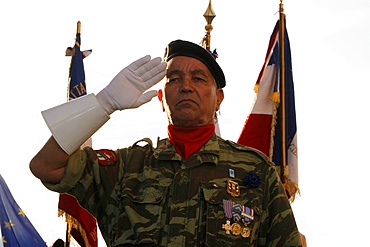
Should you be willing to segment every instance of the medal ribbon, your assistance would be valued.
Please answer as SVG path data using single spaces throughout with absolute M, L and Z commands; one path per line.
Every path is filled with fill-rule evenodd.
M 250 208 L 243 206 L 243 215 L 242 213 L 245 222 L 249 222 L 253 220 L 254 218 L 254 210 Z
M 227 200 L 223 200 L 223 202 L 224 212 L 227 219 L 231 219 L 232 217 L 232 212 L 233 202 Z
M 241 205 L 237 204 L 235 204 L 233 205 L 232 214 L 233 218 L 235 222 L 239 222 L 237 221 L 241 220 L 242 216 L 241 214 L 243 209 Z

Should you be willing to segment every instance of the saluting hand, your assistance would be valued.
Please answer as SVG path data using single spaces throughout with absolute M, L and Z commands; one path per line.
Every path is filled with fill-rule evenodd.
M 149 101 L 157 95 L 157 90 L 146 91 L 163 79 L 166 73 L 166 63 L 159 57 L 153 59 L 148 55 L 137 60 L 126 67 L 117 74 L 109 84 L 109 85 L 102 90 L 96 95 L 99 102 L 108 115 L 112 113 L 116 110 L 120 110 L 132 108 L 136 108 Z

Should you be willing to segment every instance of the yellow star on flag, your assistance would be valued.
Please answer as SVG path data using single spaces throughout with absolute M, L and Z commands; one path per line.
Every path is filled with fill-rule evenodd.
M 5 236 L 2 236 L 2 241 L 3 243 L 7 243 L 6 239 L 5 241 Z
M 9 229 L 9 231 L 11 227 L 15 225 L 11 222 L 11 220 L 8 221 L 10 222 L 5 222 L 5 227 Z
M 21 216 L 25 217 L 25 214 L 21 208 L 19 208 L 18 216 L 19 215 L 23 215 Z

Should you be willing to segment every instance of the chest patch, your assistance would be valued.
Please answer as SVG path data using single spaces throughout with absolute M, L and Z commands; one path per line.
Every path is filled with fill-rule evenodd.
M 95 151 L 97 155 L 99 164 L 105 166 L 109 165 L 113 165 L 116 163 L 117 159 L 117 154 L 112 150 L 106 149 L 102 149 L 100 150 L 95 150 Z

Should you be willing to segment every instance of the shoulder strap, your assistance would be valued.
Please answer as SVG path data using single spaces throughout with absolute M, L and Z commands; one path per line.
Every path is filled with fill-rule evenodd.
M 152 156 L 153 152 L 153 147 L 152 142 L 149 138 L 145 138 L 136 142 L 130 147 L 127 150 L 127 157 L 126 155 L 124 162 L 123 160 L 125 167 L 125 172 L 130 173 L 138 173 L 142 172 L 144 167 L 150 165 L 150 160 Z M 146 142 L 147 144 L 143 146 L 139 145 L 140 142 Z
M 146 142 L 147 143 L 151 146 L 153 146 L 152 142 L 150 138 L 144 138 L 140 140 L 139 140 L 132 145 L 132 147 L 136 146 L 140 146 L 137 144 L 141 142 Z

